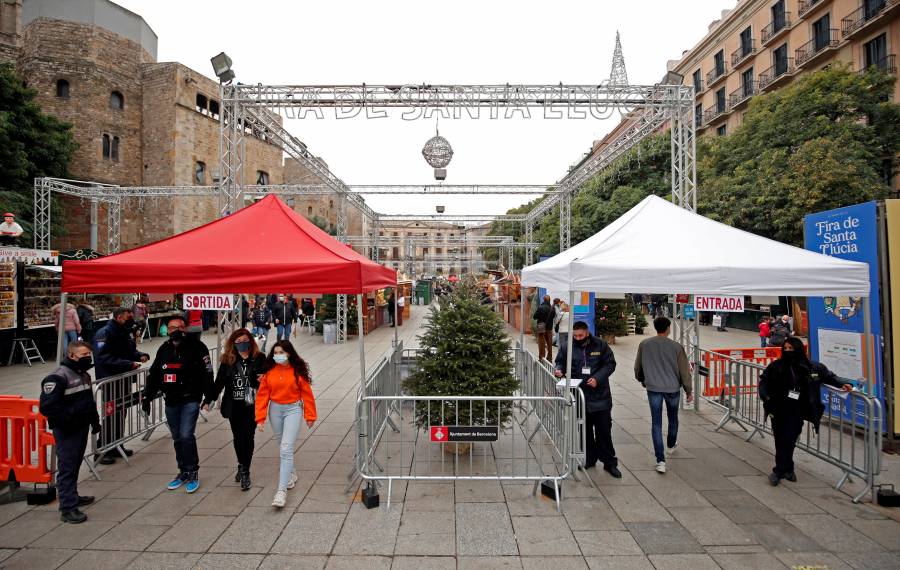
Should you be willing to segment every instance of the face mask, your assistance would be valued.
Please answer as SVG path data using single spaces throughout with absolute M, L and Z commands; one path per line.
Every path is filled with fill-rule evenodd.
M 799 360 L 799 356 L 797 352 L 793 351 L 783 351 L 782 358 L 785 362 L 789 363 L 793 363 Z
M 69 360 L 74 370 L 81 373 L 85 373 L 93 367 L 93 360 L 91 355 L 88 355 L 76 360 L 70 358 Z
M 578 340 L 580 339 L 574 339 L 575 344 L 580 345 L 578 346 L 583 346 L 587 344 L 589 337 L 585 337 L 585 338 Z
M 277 363 L 279 364 L 283 364 L 287 363 L 289 358 L 287 354 L 282 353 L 280 354 L 276 354 L 273 356 L 273 360 Z
M 236 350 L 241 353 L 248 352 L 250 351 L 251 343 L 248 341 L 244 342 L 238 342 L 234 344 Z
M 123 326 L 126 330 L 130 330 L 134 327 L 134 323 L 135 323 L 134 319 L 128 319 L 124 321 Z
M 185 332 L 180 330 L 176 330 L 169 333 L 169 337 L 173 342 L 178 343 L 182 341 L 185 337 Z

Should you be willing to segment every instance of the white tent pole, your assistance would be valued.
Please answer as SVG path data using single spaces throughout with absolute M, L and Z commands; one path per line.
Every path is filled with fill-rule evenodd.
M 360 383 L 360 398 L 366 398 L 366 371 L 363 326 L 363 313 L 362 308 L 363 298 L 363 294 L 357 294 L 357 310 L 359 349 Z M 368 432 L 368 415 L 367 410 L 368 402 L 362 400 L 361 405 L 361 413 L 358 426 L 360 445 L 360 463 L 362 467 L 361 473 L 366 472 L 366 468 L 368 453 L 367 442 Z
M 60 299 L 60 312 L 58 324 L 57 355 L 57 363 L 61 365 L 64 355 L 65 321 L 66 315 L 67 293 L 63 292 Z
M 524 354 L 525 348 L 525 307 L 526 293 L 526 289 L 520 282 L 520 345 Z
M 400 292 L 398 283 L 394 288 L 394 323 L 393 321 L 394 329 L 394 337 L 393 346 L 396 347 L 399 345 L 398 338 L 398 327 L 399 329 L 398 320 L 399 322 L 398 313 L 398 307 L 399 309 L 398 301 Z
M 869 342 L 872 335 L 870 308 L 870 298 L 867 296 L 861 298 L 862 305 L 864 329 L 863 341 L 864 345 L 864 353 L 866 356 L 866 361 L 864 367 L 864 373 L 867 383 L 867 394 L 871 397 L 875 397 L 875 386 L 876 376 L 874 372 L 875 358 L 874 359 L 875 347 L 874 340 L 871 344 L 871 351 Z
M 566 391 L 568 404 L 572 405 L 572 393 L 571 389 L 572 367 L 573 335 L 574 331 L 573 327 L 574 309 L 575 295 L 574 291 L 569 291 L 568 331 L 567 338 L 566 376 L 566 382 L 569 384 Z

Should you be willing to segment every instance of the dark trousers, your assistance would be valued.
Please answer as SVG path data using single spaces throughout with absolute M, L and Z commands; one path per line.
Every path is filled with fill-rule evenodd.
M 651 413 L 651 437 L 657 462 L 665 462 L 662 434 L 662 409 L 665 402 L 668 420 L 668 428 L 666 445 L 670 448 L 675 446 L 677 442 L 678 426 L 678 408 L 680 401 L 680 392 L 667 393 L 648 391 L 647 395 Z
M 772 472 L 781 477 L 794 472 L 793 454 L 797 440 L 802 432 L 804 421 L 799 415 L 788 413 L 780 413 L 771 417 L 775 449 L 775 466 Z
M 107 445 L 124 437 L 127 406 L 131 406 L 132 390 L 132 378 L 124 378 L 103 384 L 102 391 L 104 408 L 100 412 L 103 419 L 102 430 L 100 436 L 99 446 Z M 109 452 L 114 456 L 119 454 L 113 450 Z
M 239 464 L 249 471 L 251 465 L 254 448 L 254 436 L 257 426 L 255 420 L 255 407 L 246 405 L 241 401 L 233 403 L 229 417 L 229 421 L 233 437 L 233 444 L 237 459 Z
M 552 327 L 541 334 L 541 332 L 536 332 L 539 350 L 539 359 L 544 359 L 546 354 L 546 359 L 552 362 Z
M 74 429 L 66 429 L 56 428 L 52 429 L 56 444 L 57 466 L 56 483 L 58 494 L 60 511 L 68 511 L 78 507 L 78 495 L 77 486 L 78 476 L 87 445 L 89 425 Z
M 195 435 L 196 426 L 199 415 L 200 402 L 188 402 L 174 405 L 166 404 L 165 408 L 167 423 L 173 439 L 179 473 L 184 474 L 196 473 L 199 468 L 199 458 Z
M 612 422 L 611 409 L 586 413 L 586 467 L 591 467 L 599 461 L 607 468 L 616 467 L 618 463 L 615 453 L 611 435 Z

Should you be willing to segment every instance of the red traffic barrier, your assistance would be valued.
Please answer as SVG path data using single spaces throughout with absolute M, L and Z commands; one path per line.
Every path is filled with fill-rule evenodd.
M 39 401 L 26 399 L 19 396 L 0 395 L 0 480 L 33 483 L 50 484 L 53 474 L 48 465 L 49 452 L 55 444 L 54 436 L 48 430 L 46 418 L 38 412 Z

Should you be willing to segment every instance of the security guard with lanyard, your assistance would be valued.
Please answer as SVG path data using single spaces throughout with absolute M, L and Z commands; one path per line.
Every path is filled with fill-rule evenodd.
M 78 495 L 77 484 L 80 467 L 86 450 L 89 427 L 94 435 L 100 432 L 100 422 L 92 390 L 92 382 L 88 371 L 94 366 L 90 344 L 82 341 L 73 341 L 68 344 L 66 357 L 59 368 L 43 380 L 39 404 L 40 413 L 46 417 L 55 439 L 58 467 L 56 481 L 59 497 L 59 507 L 62 522 L 78 524 L 86 521 L 87 517 L 78 507 L 94 503 L 94 497 Z

